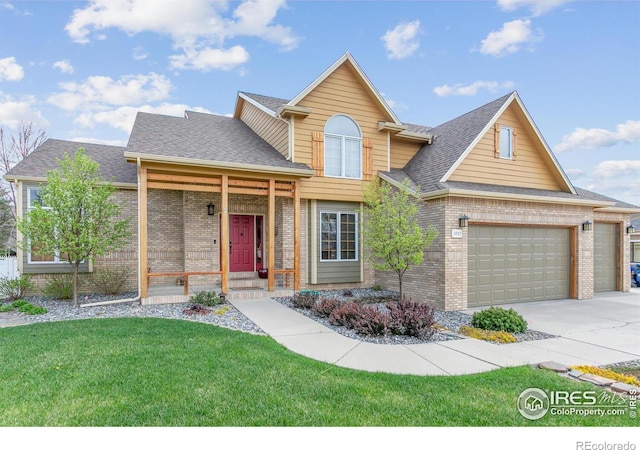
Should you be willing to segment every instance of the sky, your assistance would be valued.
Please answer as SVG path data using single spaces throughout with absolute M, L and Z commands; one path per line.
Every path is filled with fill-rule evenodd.
M 32 122 L 51 138 L 125 146 L 137 111 L 182 116 L 186 109 L 230 116 L 239 91 L 292 99 L 348 50 L 403 123 L 437 126 L 516 89 L 540 131 L 574 185 L 634 204 L 640 204 L 640 1 L 534 0 L 450 1 L 169 0 L 0 1 L 0 125 L 10 132 L 21 121 Z

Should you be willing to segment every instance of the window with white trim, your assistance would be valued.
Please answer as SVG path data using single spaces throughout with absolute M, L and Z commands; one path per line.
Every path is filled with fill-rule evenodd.
M 499 138 L 500 139 L 499 146 L 499 154 L 500 158 L 507 159 L 512 159 L 513 155 L 514 131 L 512 127 L 500 125 Z
M 320 212 L 321 224 L 321 230 L 320 247 L 321 261 L 357 261 L 358 249 L 358 215 L 355 213 L 333 212 Z
M 52 264 L 65 263 L 66 261 L 60 258 L 59 251 L 54 254 L 37 253 L 37 247 L 34 252 L 33 246 L 30 247 L 27 257 L 28 263 L 50 263 Z M 36 204 L 39 204 L 45 210 L 52 210 L 52 208 L 44 204 L 40 196 L 40 188 L 28 188 L 28 193 L 27 198 L 28 202 L 28 212 L 34 209 Z
M 359 128 L 356 122 L 347 116 L 343 115 L 337 115 L 329 119 L 325 125 L 324 166 L 324 175 L 329 176 L 360 179 L 362 176 L 362 136 Z

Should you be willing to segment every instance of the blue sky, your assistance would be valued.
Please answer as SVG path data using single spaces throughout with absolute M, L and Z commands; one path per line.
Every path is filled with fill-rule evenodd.
M 53 138 L 125 145 L 137 110 L 179 115 L 186 109 L 231 114 L 238 90 L 292 99 L 346 51 L 351 53 L 403 122 L 435 126 L 512 91 L 517 90 L 541 132 L 575 185 L 640 205 L 640 1 L 499 0 L 495 1 L 314 1 L 254 0 L 244 1 L 184 0 L 0 1 L 0 125 L 10 130 L 19 121 L 33 121 Z

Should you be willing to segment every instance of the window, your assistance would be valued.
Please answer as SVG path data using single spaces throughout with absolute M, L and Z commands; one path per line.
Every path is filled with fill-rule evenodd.
M 630 261 L 633 262 L 640 262 L 640 242 L 634 242 L 631 242 L 631 256 Z
M 362 171 L 361 162 L 362 157 L 361 134 L 359 128 L 355 122 L 347 116 L 341 115 L 336 115 L 327 121 L 325 128 L 325 163 L 324 168 L 326 176 L 331 176 L 349 178 L 361 178 Z
M 357 213 L 321 212 L 321 261 L 356 261 L 358 251 L 357 238 L 358 234 L 357 217 Z
M 36 245 L 32 245 L 28 254 L 28 263 L 63 263 L 66 261 L 61 260 L 60 256 L 56 251 L 56 254 L 51 254 L 39 253 Z M 51 210 L 51 208 L 43 204 L 40 194 L 40 189 L 34 188 L 28 188 L 28 210 L 30 211 L 34 208 L 36 204 L 40 204 L 44 210 Z
M 513 159 L 513 138 L 514 134 L 513 132 L 513 128 L 505 126 L 500 126 L 500 130 L 499 137 L 500 140 L 499 145 L 499 154 L 500 158 L 507 159 Z

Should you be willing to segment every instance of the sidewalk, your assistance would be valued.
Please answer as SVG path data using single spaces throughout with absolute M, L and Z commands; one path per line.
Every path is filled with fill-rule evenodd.
M 343 367 L 367 371 L 419 375 L 453 375 L 483 372 L 503 367 L 540 363 L 546 361 L 553 361 L 566 365 L 601 365 L 640 359 L 640 343 L 638 339 L 640 328 L 640 295 L 629 293 L 616 293 L 609 297 L 599 296 L 592 300 L 567 300 L 540 302 L 526 305 L 531 309 L 538 305 L 543 309 L 554 308 L 556 321 L 563 320 L 562 308 L 594 307 L 582 302 L 599 302 L 598 308 L 605 309 L 609 317 L 616 313 L 611 309 L 620 308 L 623 320 L 612 320 L 596 329 L 585 323 L 580 324 L 581 328 L 603 336 L 614 337 L 603 342 L 589 342 L 591 333 L 583 333 L 584 339 L 564 336 L 543 340 L 500 345 L 469 338 L 449 341 L 407 345 L 384 345 L 367 343 L 343 336 L 309 318 L 302 315 L 270 298 L 255 300 L 235 300 L 230 302 L 275 340 L 293 352 L 321 361 Z M 575 314 L 564 319 L 575 321 Z M 622 331 L 622 339 L 615 338 Z

